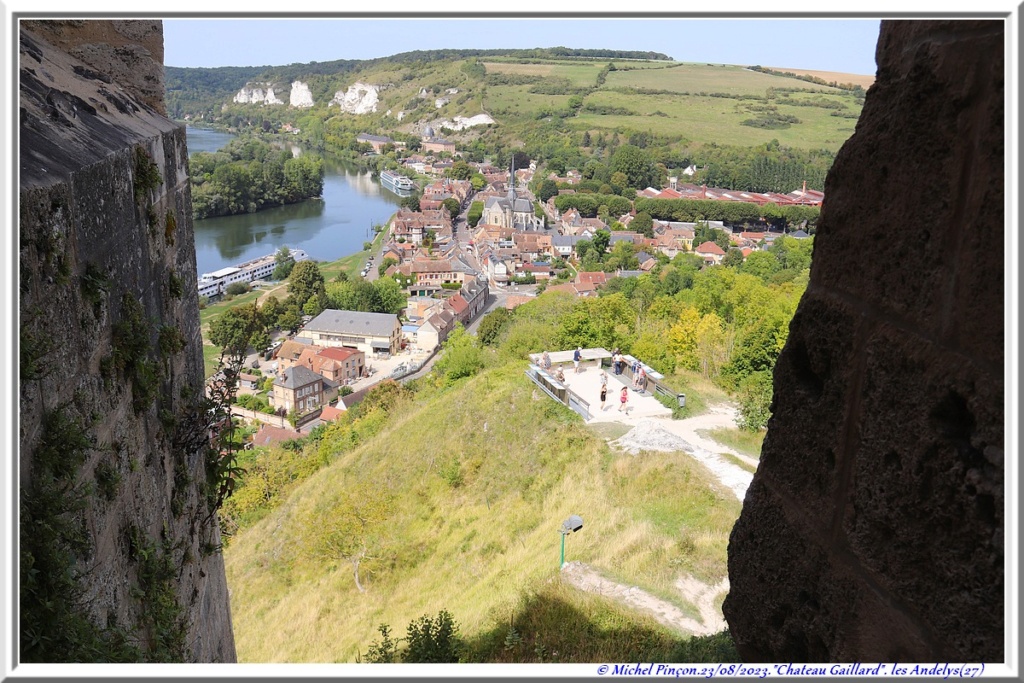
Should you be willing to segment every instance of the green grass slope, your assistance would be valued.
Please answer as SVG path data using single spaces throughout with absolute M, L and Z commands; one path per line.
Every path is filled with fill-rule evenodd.
M 386 622 L 398 636 L 414 618 L 448 609 L 461 627 L 470 661 L 649 661 L 705 657 L 692 647 L 728 647 L 728 641 L 689 640 L 602 598 L 579 593 L 561 582 L 558 570 L 560 522 L 572 513 L 583 516 L 585 529 L 567 538 L 565 559 L 584 561 L 606 576 L 641 587 L 696 615 L 672 587 L 679 574 L 691 574 L 709 583 L 725 576 L 727 536 L 739 512 L 739 502 L 686 454 L 617 455 L 574 414 L 541 393 L 524 375 L 521 361 L 488 370 L 446 388 L 425 388 L 397 405 L 373 437 L 353 447 L 325 448 L 335 436 L 327 432 L 318 453 L 328 464 L 294 488 L 281 504 L 233 537 L 224 551 L 240 662 L 352 662 L 378 637 L 377 626 Z M 586 646 L 567 640 L 567 628 L 596 635 Z M 360 555 L 359 579 L 365 592 L 358 590 L 350 557 Z
M 311 125 L 309 117 L 320 118 L 330 132 L 332 120 L 358 124 L 367 131 L 419 134 L 425 123 L 488 112 L 498 123 L 495 133 L 507 141 L 522 140 L 539 121 L 564 115 L 564 128 L 573 130 L 641 132 L 706 144 L 753 146 L 775 140 L 796 148 L 837 150 L 852 133 L 864 94 L 748 69 L 744 66 L 609 59 L 526 59 L 496 56 L 479 60 L 486 73 L 474 73 L 472 60 L 450 58 L 427 61 L 380 61 L 348 64 L 337 73 L 325 73 L 320 64 L 308 77 L 294 76 L 310 85 L 318 104 L 311 110 L 302 111 L 231 104 L 221 90 L 216 91 L 233 114 L 251 113 L 303 122 L 304 127 Z M 342 91 L 357 81 L 383 86 L 377 112 L 359 115 L 342 113 L 325 105 L 335 91 Z M 767 106 L 786 121 L 779 126 L 744 126 L 744 120 L 763 118 Z M 487 131 L 478 129 L 452 135 L 462 145 Z M 570 110 L 570 96 L 585 97 L 583 108 Z M 192 81 L 175 71 L 179 90 Z M 594 113 L 590 106 L 626 109 Z M 435 108 L 435 98 L 449 98 L 450 102 Z M 604 72 L 609 63 L 615 65 L 614 71 Z M 204 102 L 210 98 L 199 88 Z M 428 96 L 418 97 L 424 88 Z

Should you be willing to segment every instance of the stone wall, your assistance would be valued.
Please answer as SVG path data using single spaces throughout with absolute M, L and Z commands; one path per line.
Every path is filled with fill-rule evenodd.
M 161 116 L 163 103 L 146 76 L 154 55 L 163 53 L 160 22 L 87 22 L 31 22 L 35 30 L 20 33 L 20 364 L 21 610 L 35 609 L 29 622 L 35 629 L 58 617 L 68 621 L 44 634 L 27 634 L 23 617 L 21 659 L 104 659 L 136 651 L 146 660 L 235 661 L 235 652 L 217 518 L 210 510 L 206 466 L 206 416 L 198 407 L 204 381 L 185 129 Z M 120 35 L 111 63 L 79 39 Z M 69 559 L 73 584 L 62 585 L 43 561 L 61 566 Z M 81 613 L 94 625 L 104 645 L 99 646 L 78 627 Z M 33 647 L 35 636 L 46 636 L 61 645 Z M 41 532 L 53 533 L 52 543 L 33 545 Z M 46 38 L 56 36 L 75 49 L 61 50 Z M 53 604 L 51 612 L 37 610 L 41 601 Z M 88 65 L 71 55 L 86 51 Z
M 809 286 L 792 323 L 789 339 L 775 370 L 773 412 L 760 463 L 729 544 L 730 593 L 723 608 L 741 656 L 748 661 L 1003 661 L 1004 253 L 1004 35 L 1001 21 L 884 21 L 877 50 L 878 72 L 853 136 L 841 150 L 827 179 Z
M 80 68 L 91 69 L 105 79 L 112 80 L 134 97 L 161 114 L 166 114 L 165 105 L 162 22 L 158 20 L 103 20 L 28 20 L 21 23 L 21 28 L 31 32 L 81 62 Z

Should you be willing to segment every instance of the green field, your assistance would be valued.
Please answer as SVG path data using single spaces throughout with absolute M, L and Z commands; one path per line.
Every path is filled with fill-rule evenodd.
M 488 86 L 484 104 L 485 109 L 495 115 L 506 112 L 509 117 L 531 116 L 542 109 L 557 109 L 566 108 L 570 95 L 549 95 L 529 93 L 531 86 L 527 85 L 518 86 Z
M 764 95 L 768 87 L 785 88 L 804 87 L 818 89 L 828 92 L 839 92 L 834 88 L 815 85 L 788 78 L 750 71 L 743 66 L 710 66 L 702 64 L 682 64 L 666 69 L 652 70 L 614 71 L 608 74 L 605 87 L 622 87 L 692 93 L 717 92 L 732 94 Z
M 589 62 L 567 61 L 565 62 L 552 62 L 539 64 L 531 63 L 507 63 L 487 62 L 483 63 L 489 73 L 504 73 L 530 75 L 568 79 L 575 86 L 582 86 L 587 87 L 595 85 L 598 73 L 605 66 L 606 62 Z
M 837 149 L 853 132 L 857 120 L 831 116 L 830 110 L 818 107 L 804 107 L 781 104 L 782 100 L 775 100 L 779 113 L 795 116 L 800 122 L 781 129 L 765 129 L 741 125 L 742 121 L 757 116 L 744 105 L 750 102 L 728 98 L 673 95 L 632 95 L 610 91 L 598 91 L 585 98 L 585 105 L 620 107 L 633 111 L 635 115 L 607 115 L 584 111 L 571 120 L 575 127 L 592 130 L 621 127 L 663 135 L 681 135 L 686 139 L 708 143 L 749 146 L 764 144 L 775 138 L 783 145 L 806 148 Z M 659 111 L 668 116 L 654 115 Z

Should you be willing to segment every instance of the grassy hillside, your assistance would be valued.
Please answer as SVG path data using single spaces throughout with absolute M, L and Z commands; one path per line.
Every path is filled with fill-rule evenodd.
M 418 134 L 424 124 L 443 118 L 489 113 L 498 121 L 498 131 L 489 133 L 508 141 L 523 140 L 542 118 L 560 116 L 562 131 L 647 132 L 670 139 L 717 145 L 765 145 L 773 139 L 793 148 L 837 150 L 851 133 L 862 103 L 863 91 L 856 92 L 749 69 L 745 66 L 680 63 L 655 60 L 525 58 L 506 55 L 468 59 L 452 56 L 427 62 L 394 58 L 356 63 L 345 62 L 335 73 L 326 73 L 322 63 L 304 79 L 310 85 L 318 104 L 311 111 L 253 105 L 229 105 L 228 114 L 233 122 L 253 115 L 311 126 L 311 116 L 326 122 L 326 126 L 358 123 L 367 131 Z M 383 86 L 377 113 L 358 115 L 343 114 L 325 105 L 332 94 L 358 81 Z M 743 125 L 757 106 L 778 106 L 777 114 L 794 117 L 800 121 L 766 128 Z M 829 106 L 790 106 L 787 101 L 811 98 L 829 98 L 834 108 L 841 108 L 845 116 L 833 115 Z M 183 69 L 175 70 L 174 112 L 180 112 L 179 94 L 192 85 Z M 481 129 L 454 135 L 463 144 L 487 132 Z M 594 113 L 586 105 L 621 107 L 632 111 Z M 572 109 L 568 99 L 573 95 L 586 97 L 584 108 Z M 300 65 L 288 66 L 289 77 L 302 78 Z M 855 82 L 857 77 L 834 74 L 838 82 Z M 451 101 L 437 109 L 435 99 L 443 96 Z M 187 91 L 203 93 L 201 85 Z M 418 97 L 422 89 L 427 89 L 428 97 Z M 405 112 L 401 122 L 396 118 L 399 111 Z M 208 74 L 199 74 L 216 86 Z M 445 92 L 456 87 L 459 93 Z
M 583 561 L 610 578 L 641 587 L 697 615 L 672 586 L 683 573 L 712 583 L 725 575 L 727 536 L 740 506 L 699 464 L 682 454 L 617 455 L 572 412 L 550 400 L 524 377 L 522 361 L 487 370 L 450 387 L 425 386 L 413 398 L 399 401 L 385 421 L 377 412 L 361 420 L 377 420 L 365 441 L 366 425 L 330 427 L 318 443 L 293 456 L 329 463 L 290 490 L 283 502 L 233 537 L 225 553 L 239 661 L 352 661 L 379 637 L 376 626 L 387 622 L 398 636 L 411 620 L 446 609 L 454 616 L 469 647 L 466 657 L 475 661 L 649 661 L 693 657 L 684 638 L 596 596 L 581 595 L 560 582 L 558 525 L 570 514 L 582 515 L 586 527 L 566 540 L 566 559 Z M 570 645 L 568 629 L 593 634 L 586 645 Z M 363 552 L 358 575 L 365 592 L 357 588 L 352 563 L 344 558 Z M 514 624 L 518 640 L 508 634 Z

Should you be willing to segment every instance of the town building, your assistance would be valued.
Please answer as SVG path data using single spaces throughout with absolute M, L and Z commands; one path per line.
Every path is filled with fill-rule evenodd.
M 331 309 L 327 309 L 307 323 L 296 337 L 311 339 L 318 346 L 356 348 L 366 354 L 394 354 L 400 349 L 401 326 L 397 315 Z
M 301 416 L 320 408 L 325 402 L 325 394 L 324 378 L 308 368 L 297 365 L 284 371 L 283 376 L 274 382 L 273 394 L 275 408 L 282 408 L 288 412 L 294 411 Z

